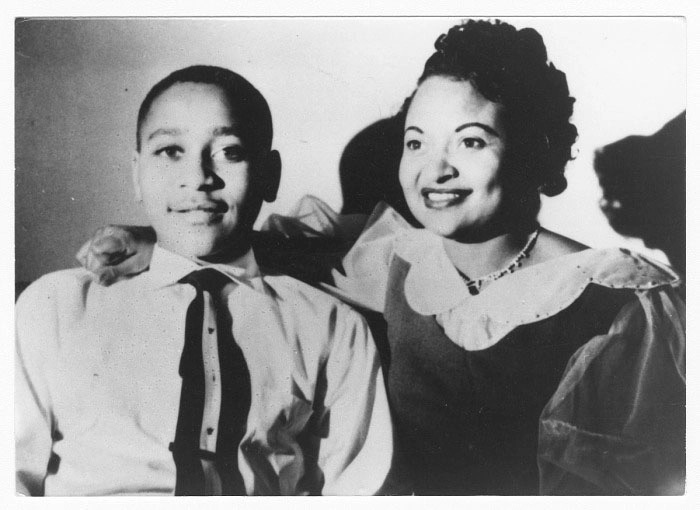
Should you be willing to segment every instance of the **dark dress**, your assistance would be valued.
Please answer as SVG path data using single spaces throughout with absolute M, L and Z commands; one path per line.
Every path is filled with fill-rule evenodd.
M 410 264 L 396 256 L 391 267 L 385 314 L 388 325 L 390 360 L 388 368 L 388 390 L 396 431 L 396 449 L 416 494 L 437 495 L 460 494 L 537 494 L 539 490 L 537 455 L 539 415 L 556 390 L 567 363 L 575 351 L 594 336 L 606 332 L 622 306 L 634 298 L 632 291 L 590 286 L 575 303 L 554 317 L 518 327 L 493 346 L 479 351 L 466 351 L 447 338 L 433 317 L 418 315 L 406 302 L 402 286 Z
M 384 314 L 388 325 L 385 367 L 395 440 L 395 459 L 386 492 L 405 492 L 421 495 L 532 495 L 542 492 L 565 494 L 619 494 L 652 493 L 664 476 L 684 477 L 683 466 L 684 406 L 685 392 L 684 379 L 663 377 L 677 365 L 658 359 L 652 360 L 653 369 L 648 369 L 649 360 L 637 362 L 639 348 L 622 340 L 612 344 L 611 352 L 586 368 L 585 372 L 603 371 L 586 382 L 579 380 L 564 392 L 560 388 L 564 374 L 570 370 L 578 352 L 594 338 L 606 338 L 625 307 L 634 307 L 638 299 L 634 289 L 589 283 L 572 303 L 548 317 L 515 327 L 491 346 L 478 350 L 466 350 L 448 338 L 434 316 L 417 314 L 407 302 L 404 286 L 410 263 L 395 255 L 390 265 Z M 596 447 L 589 436 L 579 437 L 565 432 L 566 441 L 579 440 L 561 451 L 561 437 L 554 437 L 541 422 L 543 411 L 558 390 L 570 396 L 565 419 L 612 440 L 614 444 L 598 443 L 599 447 L 612 450 L 610 460 L 594 459 L 593 474 L 586 476 L 587 450 Z M 627 430 L 631 417 L 641 414 L 668 434 L 643 444 Z M 664 394 L 653 390 L 652 412 L 633 410 L 634 392 L 668 384 Z M 547 458 L 560 455 L 575 463 L 580 458 L 584 473 L 557 466 L 553 473 Z M 615 389 L 616 384 L 642 380 L 641 389 L 630 392 Z M 544 471 L 553 475 L 542 483 L 538 461 L 543 463 Z M 614 472 L 620 469 L 626 482 Z M 629 356 L 630 364 L 620 362 Z M 651 448 L 663 451 L 650 454 Z

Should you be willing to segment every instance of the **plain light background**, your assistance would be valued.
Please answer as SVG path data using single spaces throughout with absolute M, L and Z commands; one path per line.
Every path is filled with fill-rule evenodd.
M 342 206 L 337 169 L 343 149 L 355 134 L 375 121 L 394 114 L 412 90 L 437 37 L 461 18 L 376 18 L 132 19 L 32 19 L 15 24 L 15 218 L 16 280 L 28 282 L 49 271 L 74 266 L 74 253 L 96 228 L 107 223 L 147 223 L 132 195 L 130 160 L 134 145 L 136 115 L 140 102 L 152 85 L 173 70 L 197 63 L 227 66 L 248 78 L 269 100 L 275 127 L 275 145 L 283 158 L 283 178 L 277 202 L 262 209 L 261 220 L 271 212 L 286 213 L 303 194 L 316 194 L 338 210 Z M 597 205 L 600 193 L 592 165 L 593 150 L 630 134 L 650 134 L 686 108 L 686 26 L 683 18 L 566 18 L 502 18 L 519 28 L 534 27 L 543 35 L 552 62 L 567 74 L 571 93 L 576 99 L 574 121 L 578 128 L 577 157 L 568 167 L 569 188 L 559 197 L 545 200 L 540 218 L 542 225 L 595 247 L 625 245 L 664 260 L 660 253 L 646 251 L 640 241 L 622 239 L 611 230 Z

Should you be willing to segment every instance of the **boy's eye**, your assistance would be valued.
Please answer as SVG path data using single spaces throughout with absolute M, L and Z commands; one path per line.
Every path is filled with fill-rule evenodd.
M 480 138 L 474 137 L 467 137 L 469 138 L 465 138 L 462 142 L 467 148 L 474 148 L 479 149 L 483 148 L 486 144 L 484 140 Z
M 406 143 L 406 147 L 410 150 L 414 151 L 420 149 L 422 145 L 420 141 L 416 140 L 408 140 Z
M 247 159 L 247 155 L 245 149 L 240 145 L 231 145 L 217 150 L 212 153 L 211 157 L 215 160 L 233 162 L 238 162 L 243 161 Z
M 170 145 L 156 150 L 155 153 L 157 156 L 164 155 L 171 159 L 174 159 L 180 156 L 184 151 L 181 147 L 174 145 Z

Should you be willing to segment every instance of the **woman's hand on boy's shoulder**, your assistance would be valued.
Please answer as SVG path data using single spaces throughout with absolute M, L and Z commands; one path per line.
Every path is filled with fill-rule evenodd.
M 142 272 L 148 268 L 156 239 L 155 231 L 150 227 L 123 225 L 109 225 L 97 229 L 91 238 L 80 249 L 76 255 L 77 259 L 82 266 L 95 275 L 97 281 L 102 285 L 108 286 L 115 282 Z

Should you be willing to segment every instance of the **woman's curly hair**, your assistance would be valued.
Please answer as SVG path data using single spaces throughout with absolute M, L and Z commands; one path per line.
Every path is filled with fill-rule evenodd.
M 512 186 L 518 186 L 521 194 L 533 195 L 532 190 L 554 197 L 566 188 L 564 169 L 571 156 L 571 148 L 577 137 L 577 129 L 569 120 L 573 112 L 574 97 L 570 97 L 565 74 L 548 61 L 546 48 L 540 34 L 532 28 L 517 29 L 507 23 L 470 20 L 454 27 L 438 38 L 435 44 L 436 51 L 426 62 L 423 73 L 418 81 L 418 86 L 431 76 L 440 76 L 469 81 L 487 100 L 504 105 L 504 119 L 508 135 L 507 162 Z M 531 204 L 539 211 L 539 193 L 534 193 L 536 204 Z M 403 108 L 404 115 L 410 104 L 410 97 Z

